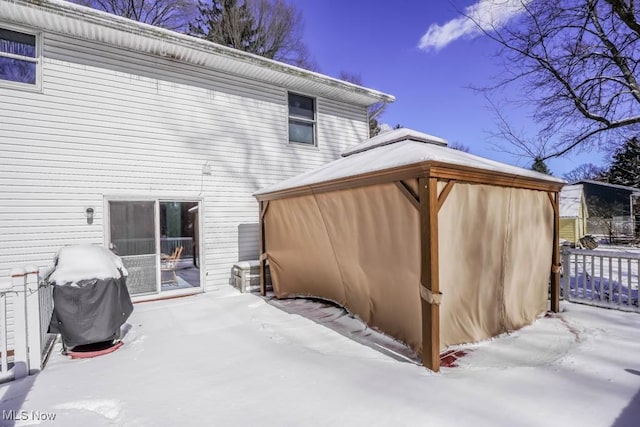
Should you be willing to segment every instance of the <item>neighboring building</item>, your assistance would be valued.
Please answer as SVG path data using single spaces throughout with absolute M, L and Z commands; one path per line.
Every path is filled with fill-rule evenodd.
M 580 238 L 587 234 L 587 229 L 588 209 L 586 203 L 583 189 L 583 185 L 570 185 L 563 187 L 560 193 L 560 200 L 559 204 L 560 214 L 560 239 L 569 242 L 574 246 Z
M 590 180 L 583 180 L 575 183 L 583 185 L 585 198 L 590 216 L 587 228 L 589 234 L 605 235 L 612 239 L 618 236 L 632 237 L 634 234 L 639 237 L 640 215 L 640 189 L 631 187 Z
M 271 60 L 59 0 L 0 0 L 0 275 L 0 280 L 8 277 L 12 268 L 26 264 L 47 267 L 60 246 L 82 243 L 99 244 L 112 248 L 122 256 L 130 273 L 129 283 L 132 294 L 149 297 L 172 296 L 209 290 L 228 283 L 234 261 L 258 258 L 258 205 L 251 194 L 258 189 L 336 159 L 342 151 L 369 138 L 367 107 L 376 102 L 393 102 L 392 96 Z M 163 255 L 173 254 L 183 246 L 180 280 L 163 281 L 161 266 Z

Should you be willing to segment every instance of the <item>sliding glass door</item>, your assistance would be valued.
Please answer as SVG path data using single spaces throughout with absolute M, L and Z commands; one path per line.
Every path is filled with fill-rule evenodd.
M 132 295 L 157 292 L 157 273 L 158 269 L 156 252 L 155 201 L 110 201 L 109 205 L 110 225 L 110 249 L 122 258 L 124 264 L 129 273 L 127 280 L 129 291 Z
M 145 201 L 113 200 L 108 201 L 109 209 L 109 248 L 121 257 L 129 273 L 127 284 L 131 295 L 139 295 L 186 290 L 200 288 L 199 249 L 199 202 L 195 201 L 161 200 L 157 199 Z
M 186 289 L 200 286 L 200 271 L 198 267 L 197 258 L 199 252 L 197 246 L 198 216 L 193 214 L 193 210 L 198 208 L 198 202 L 172 201 L 159 201 L 160 212 L 159 221 L 161 269 L 161 284 L 160 291 L 164 292 L 179 289 Z

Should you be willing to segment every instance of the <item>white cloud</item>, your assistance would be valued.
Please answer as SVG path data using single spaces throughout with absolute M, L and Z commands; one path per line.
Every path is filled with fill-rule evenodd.
M 438 50 L 444 47 L 450 43 L 462 37 L 473 38 L 482 34 L 480 27 L 486 31 L 501 27 L 523 10 L 525 5 L 533 0 L 478 0 L 476 3 L 465 8 L 461 16 L 451 20 L 442 25 L 435 24 L 431 24 L 426 32 L 420 40 L 418 47 L 424 50 Z

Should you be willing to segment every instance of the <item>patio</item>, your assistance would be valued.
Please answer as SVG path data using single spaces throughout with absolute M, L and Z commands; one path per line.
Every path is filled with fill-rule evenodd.
M 55 349 L 45 370 L 40 374 L 0 386 L 0 408 L 6 413 L 0 425 L 31 425 L 36 415 L 55 414 L 55 421 L 39 422 L 43 425 L 75 426 L 323 425 L 527 425 L 635 426 L 640 416 L 640 367 L 638 363 L 640 315 L 564 303 L 564 312 L 509 335 L 464 348 L 473 351 L 458 361 L 458 368 L 444 368 L 440 374 L 434 374 L 401 355 L 362 324 L 340 311 L 319 307 L 315 322 L 295 313 L 301 304 L 275 302 L 271 304 L 257 295 L 241 294 L 229 287 L 214 292 L 178 299 L 137 304 L 127 326 L 122 349 L 96 359 L 70 360 Z M 5 418 L 10 410 L 29 419 L 14 422 Z M 346 327 L 336 331 L 324 326 L 330 318 Z M 346 336 L 352 332 L 359 334 L 361 343 Z

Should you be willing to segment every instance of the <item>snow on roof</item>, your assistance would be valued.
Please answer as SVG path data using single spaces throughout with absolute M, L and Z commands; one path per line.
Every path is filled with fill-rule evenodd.
M 142 23 L 87 7 L 60 0 L 0 0 L 0 21 L 97 42 L 193 64 L 265 82 L 315 95 L 366 106 L 379 102 L 392 102 L 396 99 L 391 95 L 256 55 L 217 44 L 198 38 Z
M 563 187 L 560 193 L 559 207 L 560 211 L 559 216 L 565 218 L 574 218 L 579 216 L 579 209 L 583 199 L 583 185 L 569 185 L 564 187 Z
M 363 150 L 354 150 L 343 157 L 319 168 L 285 180 L 255 192 L 254 195 L 260 195 L 345 178 L 408 165 L 418 164 L 429 161 L 436 161 L 454 165 L 463 166 L 560 183 L 566 183 L 564 180 L 530 170 L 498 162 L 433 143 L 441 143 L 445 140 L 429 136 L 429 141 L 419 141 L 409 138 L 384 144 L 376 144 Z M 363 143 L 368 145 L 371 141 Z
M 119 278 L 121 273 L 126 277 L 128 273 L 120 258 L 104 247 L 95 245 L 73 245 L 62 247 L 59 251 L 55 258 L 55 266 L 53 271 L 47 278 L 48 281 L 57 285 L 72 285 L 81 280 L 100 279 Z
M 344 157 L 361 152 L 366 151 L 370 149 L 404 140 L 411 140 L 426 143 L 430 143 L 443 146 L 447 146 L 447 141 L 441 138 L 424 133 L 418 132 L 414 130 L 405 128 L 401 128 L 388 132 L 382 133 L 370 139 L 366 142 L 358 144 L 351 148 L 344 151 L 341 155 Z
M 581 183 L 585 183 L 604 186 L 609 187 L 616 188 L 629 191 L 635 193 L 640 193 L 640 188 L 637 188 L 633 187 L 614 184 L 612 184 L 605 182 L 593 180 L 581 180 L 577 182 L 577 184 Z

